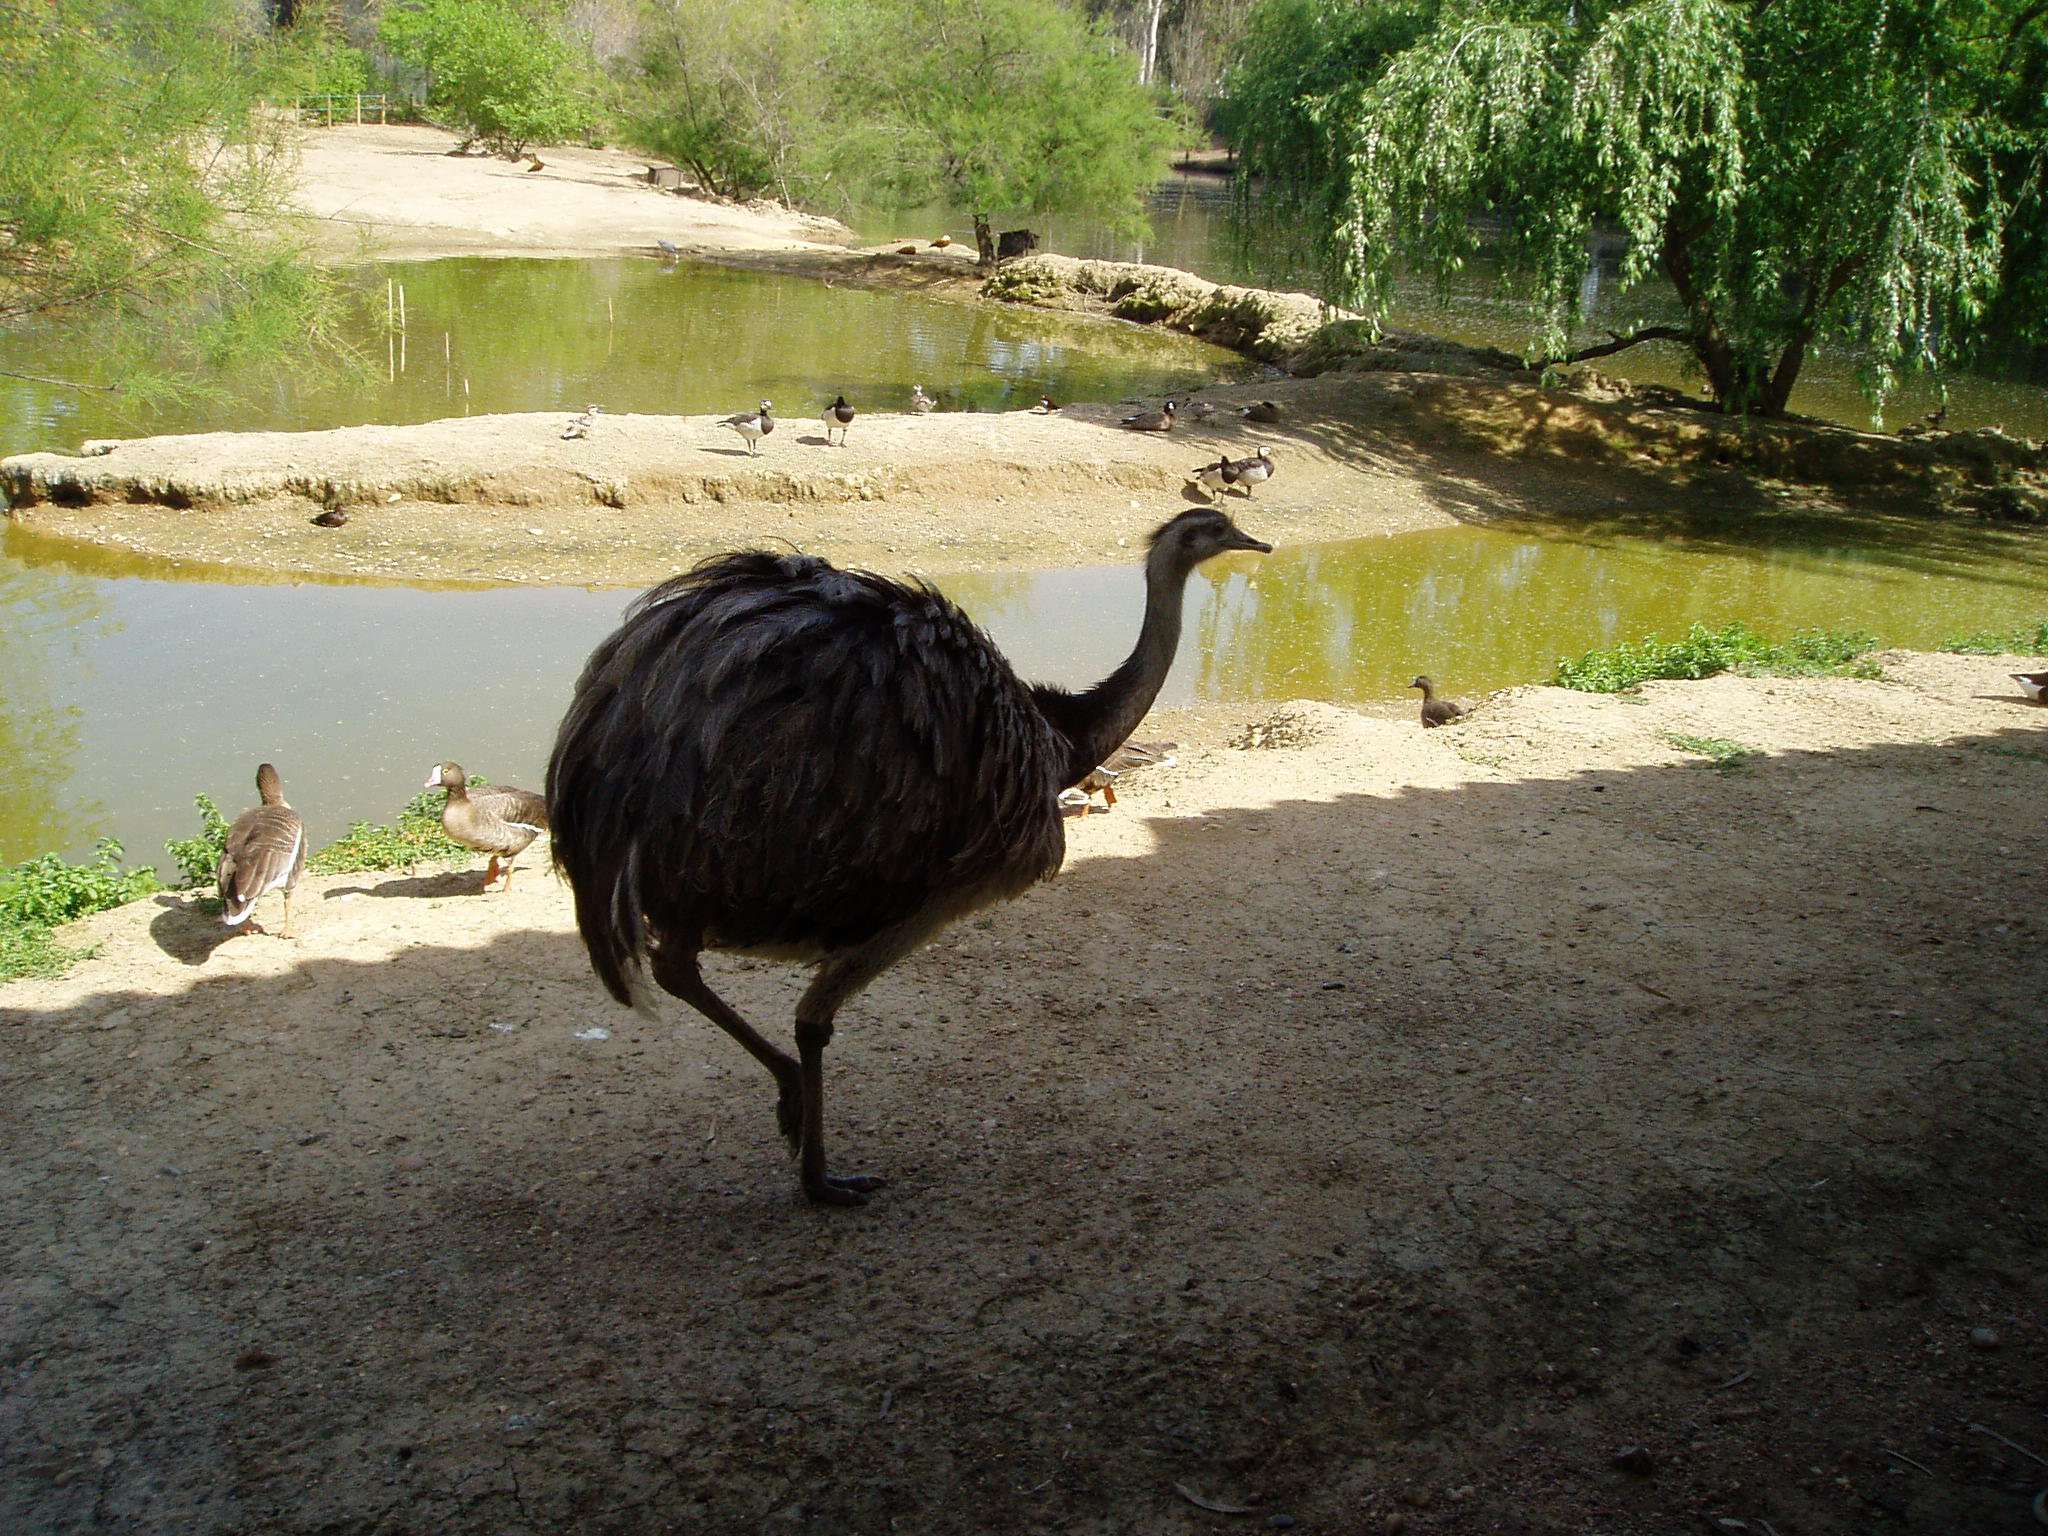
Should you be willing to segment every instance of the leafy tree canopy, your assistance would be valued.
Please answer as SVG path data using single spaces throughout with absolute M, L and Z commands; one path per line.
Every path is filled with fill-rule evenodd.
M 945 201 L 974 212 L 1024 216 L 1056 208 L 1135 213 L 1141 195 L 1162 173 L 1177 135 L 1154 91 L 1140 84 L 1130 50 L 1105 30 L 1052 0 L 656 0 L 625 106 L 638 143 L 674 156 L 714 190 L 742 196 L 770 189 L 812 206 Z
M 289 234 L 290 160 L 257 100 L 291 56 L 208 0 L 17 0 L 0 8 L 0 323 L 39 325 L 53 357 L 83 357 L 132 399 L 194 390 L 208 371 L 255 358 L 294 356 L 332 340 L 333 291 L 325 273 L 307 264 Z M 50 372 L 74 376 L 75 370 L 53 361 Z
M 451 117 L 467 137 L 462 148 L 480 140 L 490 150 L 517 155 L 530 143 L 554 142 L 581 134 L 591 118 L 587 96 L 580 89 L 580 54 L 561 30 L 562 5 L 556 0 L 409 0 L 387 11 L 379 31 L 380 40 L 398 59 L 425 70 L 431 78 L 428 107 Z
M 1461 4 L 1267 0 L 1227 106 L 1249 170 L 1266 172 L 1316 212 L 1335 299 L 1383 313 L 1397 260 L 1449 273 L 1478 247 L 1482 227 L 1500 225 L 1504 268 L 1529 284 L 1547 320 L 1540 346 L 1555 353 L 1575 320 L 1590 230 L 1611 223 L 1628 235 L 1625 280 L 1661 272 L 1676 289 L 1686 320 L 1571 355 L 1587 357 L 1655 336 L 1683 341 L 1724 410 L 1781 413 L 1810 346 L 1829 338 L 1859 346 L 1871 392 L 1881 396 L 1899 366 L 1925 366 L 1969 350 L 2001 292 L 2042 288 L 2042 200 L 2048 172 L 2048 7 L 2034 0 L 1483 0 Z

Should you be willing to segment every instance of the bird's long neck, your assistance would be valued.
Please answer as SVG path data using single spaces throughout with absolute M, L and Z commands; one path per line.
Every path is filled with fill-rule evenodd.
M 1193 566 L 1176 558 L 1176 552 L 1163 545 L 1155 548 L 1146 566 L 1146 602 L 1142 624 L 1134 650 L 1116 670 L 1091 689 L 1075 697 L 1065 728 L 1073 750 L 1065 783 L 1076 782 L 1126 740 L 1150 709 L 1171 667 L 1181 634 L 1184 589 Z

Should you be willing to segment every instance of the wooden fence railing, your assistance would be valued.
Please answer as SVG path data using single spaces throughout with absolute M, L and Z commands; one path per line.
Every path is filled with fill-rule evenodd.
M 307 119 L 329 125 L 339 122 L 363 123 L 373 121 L 380 124 L 387 122 L 387 112 L 402 109 L 407 105 L 401 100 L 395 100 L 382 93 L 370 94 L 303 95 L 296 102 L 297 110 Z

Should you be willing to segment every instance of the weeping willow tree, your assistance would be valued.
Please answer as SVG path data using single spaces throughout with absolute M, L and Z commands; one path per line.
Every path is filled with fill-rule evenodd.
M 2001 287 L 2039 286 L 2039 242 L 2023 251 L 2008 234 L 2039 226 L 2048 138 L 2048 6 L 2034 0 L 1489 0 L 1456 5 L 1271 0 L 1257 20 L 1226 111 L 1249 172 L 1265 174 L 1309 214 L 1324 253 L 1332 299 L 1383 314 L 1397 263 L 1452 273 L 1492 234 L 1506 273 L 1539 302 L 1542 361 L 1581 360 L 1656 339 L 1682 342 L 1723 410 L 1781 414 L 1811 348 L 1831 339 L 1856 345 L 1872 395 L 1881 397 L 1900 367 L 1931 365 L 1969 350 Z M 1662 273 L 1683 305 L 1683 324 L 1650 326 L 1571 353 L 1562 349 L 1577 322 L 1590 233 L 1617 225 L 1627 237 L 1624 282 Z
M 301 356 L 333 338 L 334 287 L 288 235 L 292 161 L 277 118 L 260 107 L 266 84 L 290 79 L 298 62 L 290 42 L 268 38 L 253 19 L 205 0 L 15 0 L 0 6 L 0 325 L 36 325 L 54 382 L 114 390 L 136 400 L 201 389 L 214 371 L 255 359 Z

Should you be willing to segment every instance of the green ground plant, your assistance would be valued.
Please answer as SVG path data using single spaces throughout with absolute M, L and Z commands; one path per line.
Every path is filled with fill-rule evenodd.
M 213 883 L 217 879 L 219 863 L 229 829 L 229 823 L 210 796 L 202 792 L 195 799 L 201 822 L 201 833 L 190 839 L 167 839 L 164 846 L 180 873 L 180 889 L 188 889 Z
M 1944 640 L 1935 648 L 1941 651 L 1964 654 L 1988 654 L 2039 655 L 2048 654 L 2048 619 L 2043 619 L 2030 626 L 2021 626 L 2008 630 L 1980 631 L 1957 635 Z
M 1558 661 L 1552 685 L 1592 692 L 1619 693 L 1657 679 L 1699 679 L 1730 670 L 1745 675 L 1799 676 L 1814 675 L 1877 676 L 1878 668 L 1862 658 L 1879 644 L 1874 636 L 1856 631 L 1799 630 L 1785 641 L 1770 641 L 1742 622 L 1712 628 L 1696 623 L 1677 641 L 1648 637 Z
M 51 930 L 77 918 L 117 906 L 161 888 L 153 869 L 125 867 L 122 846 L 113 839 L 102 839 L 89 860 L 74 864 L 55 854 L 46 854 L 11 867 L 0 879 L 0 982 L 22 977 L 55 975 L 88 953 L 56 944 Z
M 447 838 L 440 826 L 442 795 L 428 790 L 409 801 L 392 825 L 357 820 L 341 838 L 312 854 L 308 868 L 318 874 L 340 874 L 414 868 L 418 865 L 467 861 L 471 851 Z M 481 777 L 471 776 L 471 785 L 483 784 Z
M 1668 731 L 1659 733 L 1661 739 L 1680 750 L 1699 754 L 1707 758 L 1714 769 L 1724 774 L 1746 772 L 1763 753 L 1759 750 L 1728 738 L 1710 738 Z

